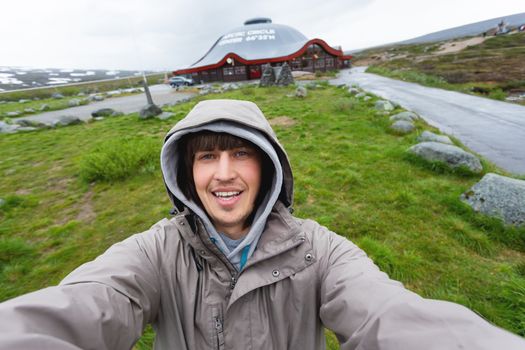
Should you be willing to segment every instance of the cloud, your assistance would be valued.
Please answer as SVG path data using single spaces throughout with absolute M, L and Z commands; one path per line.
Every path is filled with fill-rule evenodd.
M 13 65 L 43 67 L 128 69 L 161 69 L 171 70 L 189 65 L 204 55 L 219 37 L 234 28 L 241 26 L 246 19 L 257 17 L 269 17 L 276 23 L 288 25 L 295 28 L 310 38 L 322 38 L 331 45 L 342 45 L 345 50 L 371 46 L 406 39 L 438 30 L 490 18 L 523 11 L 522 0 L 509 0 L 496 4 L 472 0 L 444 0 L 433 2 L 409 0 L 304 0 L 300 2 L 289 0 L 270 0 L 262 1 L 244 0 L 202 1 L 171 0 L 17 0 L 4 2 L 0 20 L 1 50 L 0 65 Z

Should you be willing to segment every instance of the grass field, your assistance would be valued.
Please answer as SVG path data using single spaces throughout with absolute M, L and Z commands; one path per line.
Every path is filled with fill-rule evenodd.
M 511 95 L 525 94 L 525 67 L 523 63 L 525 59 L 525 32 L 489 38 L 479 45 L 470 46 L 458 52 L 437 55 L 433 54 L 439 47 L 440 43 L 428 44 L 402 45 L 382 50 L 376 49 L 356 55 L 360 59 L 387 54 L 393 58 L 377 63 L 373 63 L 369 68 L 369 72 L 430 86 L 480 95 L 495 99 L 502 100 Z M 521 104 L 525 104 L 522 99 Z
M 279 121 L 273 128 L 290 155 L 295 177 L 295 215 L 311 218 L 354 241 L 366 251 L 384 271 L 425 297 L 449 300 L 466 305 L 498 325 L 525 337 L 525 229 L 506 228 L 500 222 L 477 215 L 459 200 L 459 196 L 483 176 L 451 172 L 415 161 L 406 155 L 406 149 L 416 143 L 417 134 L 430 127 L 419 121 L 416 132 L 405 137 L 389 133 L 388 117 L 373 110 L 374 99 L 366 102 L 353 98 L 344 90 L 322 84 L 321 88 L 310 90 L 305 100 L 286 96 L 293 92 L 293 88 L 266 88 L 248 87 L 218 95 L 209 95 L 169 108 L 179 116 L 166 121 L 154 120 L 140 121 L 135 114 L 94 123 L 34 132 L 0 136 L 0 197 L 6 201 L 0 208 L 0 301 L 59 282 L 73 268 L 97 256 L 112 244 L 146 228 L 167 215 L 170 207 L 159 169 L 158 156 L 165 132 L 200 99 L 235 98 L 255 101 L 270 120 Z M 148 331 L 135 348 L 142 349 L 151 348 L 152 331 Z M 335 338 L 330 334 L 327 342 L 330 349 L 337 349 Z M 503 173 L 485 161 L 485 171 Z

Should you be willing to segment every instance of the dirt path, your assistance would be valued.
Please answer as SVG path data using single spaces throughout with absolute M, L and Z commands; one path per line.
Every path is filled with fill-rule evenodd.
M 442 44 L 439 49 L 432 54 L 437 55 L 453 53 L 458 52 L 464 49 L 469 46 L 473 46 L 478 45 L 484 42 L 489 37 L 476 37 L 458 41 L 452 41 Z

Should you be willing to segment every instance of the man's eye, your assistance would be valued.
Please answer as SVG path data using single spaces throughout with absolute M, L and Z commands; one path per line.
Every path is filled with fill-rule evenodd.
M 197 159 L 198 158 L 200 160 L 209 160 L 214 158 L 212 157 L 214 157 L 212 153 L 205 153 L 198 155 Z
M 235 154 L 236 157 L 245 157 L 249 156 L 249 152 L 248 152 L 244 150 L 238 150 L 240 151 L 236 151 Z

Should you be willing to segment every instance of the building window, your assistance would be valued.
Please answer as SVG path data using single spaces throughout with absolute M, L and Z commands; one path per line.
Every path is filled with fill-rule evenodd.
M 314 68 L 323 68 L 324 66 L 324 59 L 320 58 L 320 59 L 315 60 L 314 66 L 316 67 Z
M 325 64 L 327 68 L 331 68 L 334 67 L 334 59 L 332 58 L 327 57 L 325 60 Z
M 224 68 L 223 69 L 223 75 L 226 76 L 234 75 L 234 68 L 230 67 L 226 67 Z
M 245 75 L 246 73 L 246 71 L 245 66 L 236 66 L 234 70 L 236 75 Z

